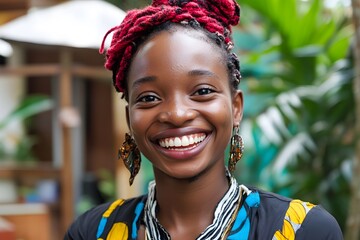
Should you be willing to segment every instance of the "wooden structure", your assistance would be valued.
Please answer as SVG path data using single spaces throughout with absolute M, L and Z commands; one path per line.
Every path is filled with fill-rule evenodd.
M 30 166 L 2 167 L 0 170 L 0 177 L 25 178 L 31 177 L 42 178 L 52 178 L 58 180 L 61 188 L 59 212 L 62 226 L 60 230 L 62 233 L 74 219 L 75 207 L 74 193 L 80 189 L 74 189 L 75 184 L 73 175 L 80 174 L 74 172 L 75 162 L 74 158 L 73 139 L 73 126 L 69 125 L 65 119 L 58 125 L 61 132 L 60 143 L 61 163 L 42 164 L 37 166 Z M 76 78 L 83 78 L 109 81 L 110 77 L 110 73 L 105 71 L 101 65 L 97 67 L 91 66 L 82 66 L 74 64 L 72 55 L 73 51 L 68 48 L 62 48 L 59 52 L 59 64 L 37 64 L 25 65 L 14 67 L 4 67 L 0 68 L 0 75 L 20 75 L 26 78 L 33 77 L 47 77 L 49 81 L 53 78 L 57 78 L 58 90 L 52 94 L 59 97 L 59 105 L 58 114 L 61 114 L 68 109 L 74 109 L 73 98 L 73 83 Z M 37 48 L 41 48 L 41 46 L 34 46 Z M 25 47 L 29 48 L 30 44 Z
M 7 221 L 8 224 L 10 224 L 14 231 L 8 231 L 6 235 L 2 236 L 4 240 L 27 239 L 46 240 L 53 239 L 53 234 L 50 217 L 49 211 L 48 207 L 44 204 L 29 204 L 25 205 L 21 204 L 9 204 L 5 206 L 0 205 L 0 213 L 2 221 Z M 12 226 L 20 226 L 15 230 Z M 0 231 L 0 238 L 1 236 L 1 229 Z
M 62 4 L 67 7 L 65 12 L 58 12 L 62 19 L 70 19 L 65 14 L 72 14 L 69 10 L 69 4 L 82 4 L 82 12 L 88 12 L 89 19 L 83 16 L 77 21 L 82 21 L 84 26 L 81 31 L 84 35 L 101 32 L 101 36 L 86 36 L 93 40 L 93 44 L 74 39 L 73 45 L 69 39 L 73 35 L 67 35 L 66 30 L 70 31 L 71 26 L 60 27 L 48 22 L 53 27 L 43 28 L 47 31 L 55 30 L 55 32 L 45 32 L 43 37 L 38 35 L 42 33 L 35 34 L 34 38 L 38 37 L 41 41 L 30 41 L 27 37 L 40 29 L 28 29 L 30 34 L 25 34 L 24 37 L 12 35 L 14 33 L 23 33 L 23 30 L 18 31 L 14 28 L 21 23 L 21 18 L 16 19 L 16 24 L 9 23 L 0 27 L 0 37 L 11 44 L 15 48 L 22 49 L 25 57 L 23 64 L 0 67 L 0 76 L 22 76 L 26 81 L 36 78 L 40 81 L 50 82 L 51 94 L 56 103 L 56 107 L 53 112 L 52 121 L 46 123 L 52 125 L 51 129 L 54 133 L 52 139 L 52 160 L 35 166 L 0 167 L 0 177 L 6 177 L 18 179 L 39 178 L 51 178 L 58 181 L 61 188 L 59 206 L 55 206 L 55 210 L 58 214 L 60 221 L 59 237 L 61 238 L 65 230 L 75 217 L 75 206 L 79 199 L 80 182 L 88 156 L 85 155 L 87 140 L 82 137 L 85 133 L 84 123 L 86 117 L 82 113 L 82 108 L 86 103 L 79 104 L 78 101 L 85 101 L 78 91 L 78 86 L 87 80 L 107 83 L 109 90 L 109 97 L 112 103 L 108 107 L 116 113 L 111 116 L 110 126 L 106 126 L 109 130 L 111 140 L 110 153 L 116 153 L 116 146 L 121 145 L 124 131 L 126 131 L 126 122 L 122 114 L 118 114 L 118 109 L 124 109 L 119 97 L 111 87 L 111 73 L 103 68 L 104 57 L 98 54 L 98 47 L 101 43 L 100 39 L 109 28 L 121 22 L 124 12 L 112 6 L 112 11 L 107 3 L 100 1 L 75 1 Z M 104 24 L 104 17 L 97 18 L 94 14 L 94 10 L 88 9 L 93 4 L 106 4 L 103 12 L 99 5 L 95 8 L 95 12 L 105 15 L 111 19 L 106 22 L 108 26 L 99 26 L 100 18 Z M 24 19 L 27 28 L 43 25 L 48 21 L 43 20 L 40 24 L 32 23 L 26 15 Z M 115 167 L 119 170 L 116 175 L 127 178 L 128 174 L 124 174 L 124 168 L 120 165 Z M 129 195 L 127 187 L 119 187 L 122 197 Z M 58 43 L 52 41 L 46 42 L 46 36 L 50 36 L 59 41 Z M 60 34 L 59 36 L 54 38 L 54 34 Z M 49 9 L 38 10 L 44 12 Z M 91 21 L 98 21 L 92 25 Z M 94 26 L 102 29 L 96 30 Z M 61 20 L 56 24 L 62 24 Z M 128 182 L 121 180 L 123 184 Z

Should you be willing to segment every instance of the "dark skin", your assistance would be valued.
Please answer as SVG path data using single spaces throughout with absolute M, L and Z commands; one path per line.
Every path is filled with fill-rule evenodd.
M 132 61 L 128 75 L 128 87 L 127 91 L 129 98 L 127 109 L 127 114 L 130 130 L 141 152 L 152 162 L 156 184 L 156 198 L 158 205 L 157 218 L 173 239 L 195 239 L 212 223 L 216 206 L 229 188 L 229 182 L 225 175 L 224 152 L 232 133 L 232 128 L 240 123 L 243 107 L 242 93 L 231 89 L 227 70 L 219 47 L 208 41 L 203 33 L 179 27 L 172 32 L 162 31 L 153 36 L 140 46 Z M 176 141 L 176 138 L 181 139 L 181 145 L 164 146 L 165 142 Z M 145 227 L 140 226 L 138 239 L 144 239 Z M 189 142 L 193 137 L 197 142 Z

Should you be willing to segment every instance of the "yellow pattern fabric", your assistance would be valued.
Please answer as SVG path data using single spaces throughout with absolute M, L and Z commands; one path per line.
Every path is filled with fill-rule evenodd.
M 120 223 L 115 223 L 111 229 L 106 239 L 107 240 L 127 240 L 128 238 L 128 228 L 126 224 L 124 223 L 118 222 Z
M 273 237 L 273 240 L 293 240 L 295 239 L 295 235 L 298 229 L 299 229 L 307 214 L 315 205 L 312 204 L 307 202 L 303 202 L 299 200 L 294 200 L 292 201 L 291 201 L 288 209 L 285 215 L 283 227 L 281 231 L 280 230 L 276 231 Z
M 116 208 L 117 206 L 121 206 L 124 202 L 124 200 L 123 199 L 119 199 L 115 201 L 114 201 L 103 215 L 103 217 L 108 218 L 111 214 Z
M 119 240 L 123 240 L 121 239 L 127 240 L 128 236 L 128 227 L 123 223 L 117 223 L 115 224 L 114 224 L 107 237 L 106 240 L 112 240 L 114 239 Z M 106 224 L 107 220 L 115 209 L 119 206 L 120 206 L 126 201 L 123 199 L 119 199 L 115 201 L 110 205 L 110 206 L 104 213 L 102 216 L 101 223 L 104 223 L 100 229 L 100 232 L 98 228 L 98 235 L 102 234 Z M 99 238 L 96 240 L 104 240 L 103 238 Z

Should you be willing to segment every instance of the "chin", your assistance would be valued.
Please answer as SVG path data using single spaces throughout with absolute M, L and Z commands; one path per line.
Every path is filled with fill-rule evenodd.
M 186 181 L 191 182 L 195 181 L 201 177 L 205 172 L 206 174 L 206 169 L 197 169 L 191 168 L 193 169 L 186 169 L 178 170 L 171 172 L 167 173 L 168 176 L 174 179 L 182 181 Z

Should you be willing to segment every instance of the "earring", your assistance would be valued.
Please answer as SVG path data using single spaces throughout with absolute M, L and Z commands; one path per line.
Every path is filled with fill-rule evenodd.
M 129 171 L 130 173 L 129 183 L 131 187 L 135 177 L 138 173 L 140 169 L 141 159 L 141 155 L 139 150 L 134 140 L 131 136 L 130 134 L 126 133 L 125 135 L 125 139 L 121 147 L 118 152 L 118 158 L 122 160 Z
M 244 146 L 242 138 L 240 135 L 240 131 L 239 126 L 235 126 L 233 131 L 233 135 L 231 139 L 230 154 L 228 164 L 228 168 L 231 174 L 235 171 L 236 164 L 241 158 L 243 154 L 244 148 Z

